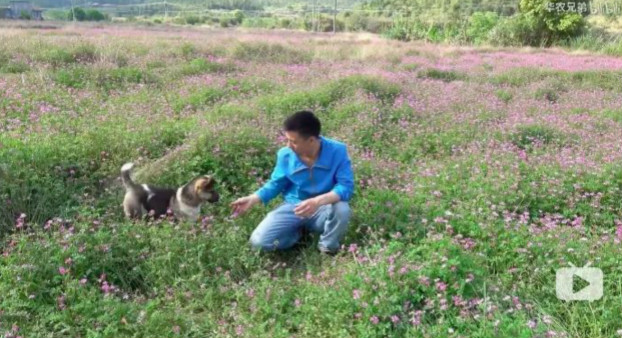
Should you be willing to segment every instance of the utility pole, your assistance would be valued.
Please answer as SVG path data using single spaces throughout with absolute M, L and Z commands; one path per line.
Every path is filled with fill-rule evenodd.
M 333 21 L 333 34 L 335 34 L 336 30 L 336 25 L 337 7 L 337 0 L 334 0 L 334 4 Z
M 312 32 L 315 32 L 315 28 L 316 20 L 315 16 L 316 4 L 316 0 L 313 0 L 312 13 L 311 19 L 312 21 Z
M 71 5 L 72 19 L 74 20 L 72 20 L 75 24 L 76 18 L 74 8 L 74 4 L 73 0 L 71 1 Z

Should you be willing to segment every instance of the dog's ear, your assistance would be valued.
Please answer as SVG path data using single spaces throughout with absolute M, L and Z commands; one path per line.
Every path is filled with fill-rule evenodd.
M 197 194 L 202 191 L 207 191 L 212 189 L 214 184 L 214 180 L 209 176 L 204 176 L 200 178 L 195 182 L 195 191 Z

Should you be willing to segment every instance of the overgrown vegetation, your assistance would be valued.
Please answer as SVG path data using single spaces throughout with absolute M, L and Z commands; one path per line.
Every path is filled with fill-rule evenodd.
M 234 32 L 206 35 L 180 29 L 173 40 L 167 31 L 128 26 L 109 31 L 85 25 L 51 34 L 33 34 L 33 30 L 2 30 L 0 39 L 0 125 L 0 334 L 7 337 L 69 336 L 264 337 L 318 336 L 327 337 L 617 337 L 621 329 L 622 291 L 619 258 L 622 253 L 622 174 L 619 59 L 595 55 L 554 54 L 565 61 L 550 63 L 551 53 L 402 44 L 369 37 L 336 44 L 332 37 L 283 32 Z M 265 208 L 257 207 L 243 217 L 231 219 L 229 202 L 260 187 L 270 175 L 277 150 L 284 145 L 279 132 L 283 118 L 299 109 L 313 109 L 323 121 L 323 134 L 347 143 L 357 187 L 351 205 L 354 214 L 341 252 L 333 258 L 316 252 L 314 235 L 289 252 L 266 254 L 252 251 L 247 243 L 251 232 L 278 200 Z M 213 174 L 222 200 L 205 208 L 198 223 L 174 222 L 168 219 L 133 223 L 124 220 L 120 206 L 124 191 L 118 179 L 120 166 L 134 160 L 137 182 L 178 187 L 197 174 Z M 555 297 L 555 269 L 588 263 L 604 271 L 604 297 L 594 302 L 563 302 Z M 496 16 L 483 16 L 474 36 L 489 29 Z

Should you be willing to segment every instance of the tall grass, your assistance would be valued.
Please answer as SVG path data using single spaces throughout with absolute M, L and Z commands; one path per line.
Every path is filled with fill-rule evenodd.
M 505 58 L 485 59 L 489 67 L 472 66 L 496 50 L 474 51 L 426 45 L 407 45 L 374 38 L 347 38 L 349 54 L 331 38 L 284 33 L 215 31 L 210 37 L 188 29 L 173 33 L 129 26 L 108 31 L 84 26 L 82 30 L 62 27 L 56 34 L 37 35 L 14 29 L 0 32 L 0 43 L 8 47 L 0 53 L 0 223 L 0 332 L 6 336 L 183 336 L 472 337 L 616 337 L 620 329 L 622 230 L 620 128 L 619 73 L 614 59 L 588 55 L 578 70 L 543 69 L 507 59 L 524 60 L 525 52 L 504 49 Z M 311 235 L 289 252 L 264 254 L 250 250 L 248 236 L 279 199 L 240 218 L 230 218 L 229 202 L 260 187 L 272 172 L 276 152 L 283 144 L 279 131 L 283 118 L 299 109 L 313 109 L 322 120 L 323 134 L 348 143 L 356 180 L 352 220 L 340 254 L 332 258 L 316 252 L 317 235 Z M 198 223 L 174 222 L 169 219 L 133 223 L 123 220 L 119 168 L 128 161 L 135 161 L 137 182 L 178 187 L 196 174 L 214 175 L 222 202 L 205 208 Z M 599 301 L 566 303 L 555 298 L 555 269 L 589 262 L 605 272 L 604 297 Z M 21 72 L 5 71 L 5 64 L 23 62 Z M 422 65 L 405 71 L 401 60 Z M 537 63 L 544 63 L 549 54 L 541 53 Z M 386 54 L 368 52 L 385 48 Z M 601 67 L 583 70 L 586 64 Z

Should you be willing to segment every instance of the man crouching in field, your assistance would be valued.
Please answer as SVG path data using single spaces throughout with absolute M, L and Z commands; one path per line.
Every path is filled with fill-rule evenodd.
M 333 254 L 339 250 L 341 241 L 345 235 L 351 213 L 348 202 L 353 194 L 354 180 L 349 157 L 345 144 L 320 135 L 321 123 L 313 113 L 308 111 L 299 111 L 287 118 L 284 123 L 284 133 L 287 140 L 287 146 L 280 149 L 277 154 L 277 161 L 270 180 L 253 194 L 238 199 L 231 203 L 234 214 L 242 214 L 261 201 L 265 205 L 279 194 L 283 194 L 284 202 L 267 214 L 251 235 L 250 242 L 253 247 L 264 250 L 281 250 L 294 246 L 300 238 L 303 229 L 320 234 L 318 248 L 322 253 Z

